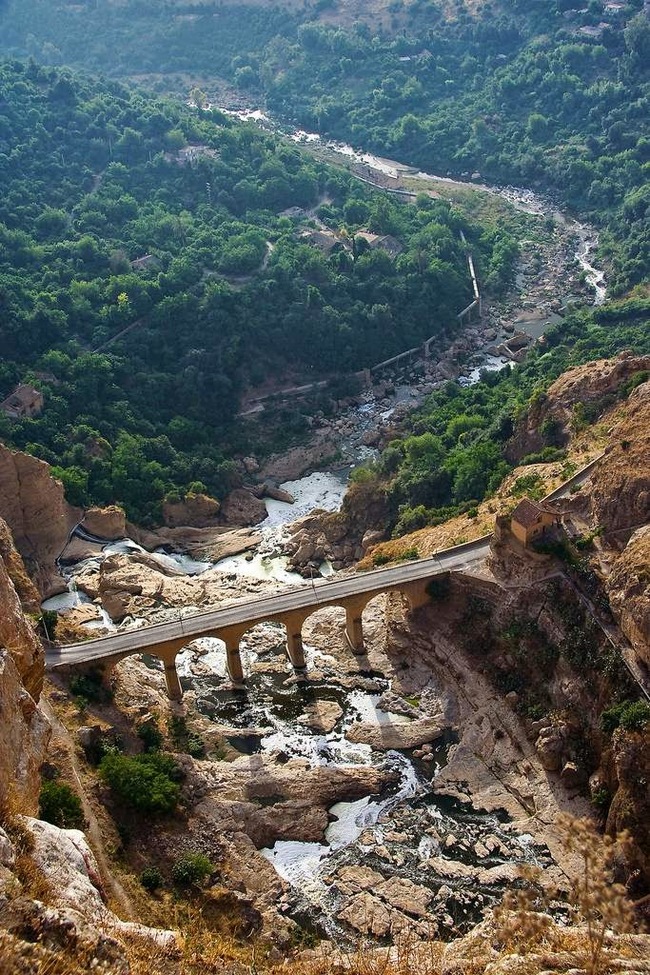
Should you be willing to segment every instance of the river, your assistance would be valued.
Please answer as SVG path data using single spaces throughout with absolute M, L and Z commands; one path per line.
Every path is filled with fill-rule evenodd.
M 194 691 L 198 712 L 208 720 L 230 728 L 229 741 L 243 752 L 302 758 L 312 767 L 373 765 L 395 771 L 397 782 L 380 795 L 333 804 L 323 842 L 279 841 L 262 852 L 292 888 L 292 910 L 332 938 L 344 939 L 350 935 L 337 919 L 342 898 L 331 878 L 340 870 L 361 864 L 385 875 L 427 887 L 439 902 L 435 922 L 441 932 L 461 929 L 479 918 L 487 906 L 499 899 L 508 881 L 480 882 L 475 879 L 514 862 L 549 863 L 548 851 L 532 844 L 529 836 L 512 830 L 503 817 L 474 810 L 470 806 L 436 794 L 432 780 L 445 759 L 451 739 L 441 742 L 424 755 L 405 750 L 382 752 L 349 740 L 347 735 L 354 722 L 391 723 L 396 716 L 381 708 L 381 695 L 391 689 L 391 678 L 385 673 L 360 674 L 356 686 L 341 681 L 336 661 L 322 644 L 305 645 L 309 671 L 321 675 L 305 684 L 296 683 L 284 667 L 283 632 L 266 623 L 242 638 L 242 657 L 249 676 L 246 696 L 232 690 L 227 679 L 224 644 L 215 639 L 198 640 L 179 655 L 179 671 L 184 688 Z M 290 571 L 278 552 L 287 524 L 317 508 L 337 511 L 343 498 L 350 466 L 373 453 L 362 439 L 377 418 L 388 422 L 397 407 L 414 408 L 431 387 L 413 378 L 376 397 L 374 391 L 346 413 L 351 431 L 340 438 L 349 467 L 338 471 L 321 471 L 280 485 L 296 499 L 294 505 L 267 499 L 268 518 L 259 526 L 264 540 L 256 553 L 224 559 L 215 566 L 221 571 L 294 584 L 309 584 Z M 550 204 L 529 191 L 510 187 L 493 187 L 417 172 L 417 180 L 445 183 L 499 195 L 524 212 L 542 215 L 549 212 Z M 575 256 L 594 290 L 594 303 L 601 303 L 606 295 L 603 275 L 588 260 L 597 242 L 592 229 L 574 221 L 568 224 L 578 240 Z M 329 152 L 362 164 L 391 179 L 411 170 L 402 164 L 334 143 L 324 143 Z M 327 733 L 312 730 L 298 721 L 307 706 L 321 700 L 336 705 L 341 715 Z M 201 574 L 214 566 L 160 551 L 156 555 L 162 567 L 171 565 L 189 574 Z M 70 574 L 70 591 L 43 603 L 43 609 L 63 610 L 91 601 L 75 590 L 74 570 Z M 507 360 L 487 354 L 465 374 L 465 382 L 477 382 L 482 368 L 501 369 Z M 453 881 L 426 865 L 434 858 L 459 865 Z M 127 539 L 106 546 L 94 559 L 139 548 Z M 316 133 L 292 132 L 288 136 L 305 145 L 324 144 Z M 276 128 L 262 112 L 229 113 Z M 103 609 L 88 626 L 114 628 Z M 323 575 L 332 570 L 323 564 Z

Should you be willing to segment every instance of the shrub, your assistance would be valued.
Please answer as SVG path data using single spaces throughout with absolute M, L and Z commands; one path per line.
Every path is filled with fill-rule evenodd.
M 382 566 L 387 564 L 391 561 L 391 557 L 387 554 L 382 552 L 376 552 L 372 557 L 372 561 L 374 566 Z
M 144 868 L 140 875 L 140 883 L 146 890 L 153 893 L 161 887 L 163 886 L 163 878 L 159 869 L 154 866 Z
M 631 702 L 626 700 L 605 710 L 601 716 L 601 727 L 605 733 L 610 734 L 619 726 L 628 731 L 641 731 L 650 720 L 650 705 L 642 701 Z
M 90 702 L 95 703 L 104 703 L 110 700 L 112 696 L 111 691 L 103 684 L 103 675 L 101 670 L 94 669 L 84 673 L 75 675 L 70 678 L 69 686 L 71 694 L 76 698 L 83 701 L 86 705 Z
M 401 552 L 397 557 L 397 561 L 406 561 L 420 558 L 419 557 L 419 553 L 417 547 L 410 547 Z
M 84 829 L 85 821 L 79 796 L 66 784 L 53 780 L 43 782 L 39 799 L 39 818 L 61 828 Z
M 169 732 L 172 739 L 177 748 L 186 752 L 193 758 L 204 758 L 206 751 L 205 743 L 202 738 L 198 733 L 188 730 L 185 718 L 180 716 L 172 716 L 169 726 Z
M 183 855 L 172 867 L 172 879 L 177 886 L 186 887 L 203 884 L 208 877 L 214 872 L 215 866 L 205 855 L 197 852 L 190 852 Z
M 102 760 L 99 767 L 100 775 L 118 798 L 139 812 L 170 813 L 176 806 L 181 792 L 178 785 L 179 769 L 171 756 L 155 752 L 131 757 L 118 754 L 108 754 Z
M 143 743 L 146 752 L 150 752 L 159 751 L 163 742 L 163 735 L 155 722 L 151 720 L 140 725 L 137 729 L 137 735 Z

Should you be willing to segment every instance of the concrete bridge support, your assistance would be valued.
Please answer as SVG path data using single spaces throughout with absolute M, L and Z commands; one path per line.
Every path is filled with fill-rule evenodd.
M 168 662 L 164 661 L 164 671 L 168 694 L 171 701 L 180 701 L 182 698 L 182 689 L 176 668 L 175 662 Z
M 234 687 L 238 689 L 245 689 L 244 677 L 240 651 L 240 634 L 228 634 L 220 636 L 224 641 L 226 649 L 226 661 L 228 673 Z
M 287 630 L 287 655 L 294 669 L 299 672 L 304 672 L 307 670 L 302 640 L 301 629 L 296 632 L 292 632 L 292 628 Z
M 363 611 L 368 601 L 368 597 L 361 600 L 357 600 L 347 601 L 345 605 L 346 619 L 346 625 L 345 630 L 347 642 L 354 653 L 361 656 L 364 652 L 364 644 L 362 618 Z

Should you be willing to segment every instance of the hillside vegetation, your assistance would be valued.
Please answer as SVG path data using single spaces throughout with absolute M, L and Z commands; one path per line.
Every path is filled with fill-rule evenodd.
M 196 485 L 219 497 L 238 482 L 230 458 L 251 443 L 236 420 L 240 390 L 277 375 L 317 378 L 358 370 L 456 325 L 456 314 L 472 293 L 460 232 L 464 232 L 494 287 L 506 287 L 518 249 L 506 231 L 484 231 L 444 201 L 424 200 L 415 208 L 370 192 L 346 174 L 324 166 L 278 139 L 212 111 L 197 112 L 167 100 L 154 100 L 118 85 L 83 80 L 62 70 L 7 64 L 1 70 L 0 170 L 4 191 L 0 205 L 1 397 L 21 381 L 34 382 L 45 394 L 45 409 L 39 418 L 17 421 L 0 418 L 0 436 L 57 466 L 73 503 L 122 501 L 133 518 L 154 518 L 164 495 Z M 318 208 L 324 226 L 341 232 L 331 256 L 300 239 L 298 225 L 314 225 L 307 211 L 296 220 L 282 215 L 286 207 Z M 403 250 L 396 260 L 353 237 L 360 228 L 394 236 Z M 288 412 L 278 438 L 305 430 L 304 417 Z
M 74 63 L 187 93 L 197 80 L 218 96 L 224 80 L 255 105 L 265 101 L 272 111 L 306 127 L 435 172 L 480 173 L 484 179 L 541 187 L 606 227 L 601 254 L 614 265 L 613 288 L 618 291 L 646 278 L 648 266 L 648 210 L 650 22 L 640 0 L 616 9 L 598 0 L 579 10 L 571 0 L 531 3 L 512 0 L 490 3 L 394 0 L 363 11 L 341 0 L 302 5 L 281 3 L 235 5 L 150 3 L 138 0 L 115 4 L 77 4 L 54 8 L 45 0 L 8 1 L 3 21 L 2 48 L 12 55 L 29 56 L 54 64 Z

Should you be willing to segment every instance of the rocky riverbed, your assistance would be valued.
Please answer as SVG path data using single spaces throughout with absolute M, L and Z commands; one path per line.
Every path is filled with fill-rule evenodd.
M 206 759 L 184 758 L 184 796 L 189 816 L 184 844 L 218 858 L 223 874 L 262 924 L 289 937 L 295 923 L 343 943 L 361 934 L 381 940 L 406 929 L 423 938 L 436 931 L 446 936 L 472 925 L 512 882 L 519 864 L 536 863 L 557 881 L 563 876 L 554 863 L 561 858 L 552 823 L 566 794 L 558 795 L 517 718 L 457 645 L 454 614 L 441 621 L 432 608 L 409 618 L 398 596 L 375 598 L 364 612 L 365 655 L 353 656 L 344 637 L 344 613 L 336 608 L 319 611 L 304 624 L 308 680 L 296 679 L 285 657 L 283 628 L 266 623 L 254 628 L 241 640 L 247 692 L 234 692 L 226 675 L 224 644 L 207 637 L 188 646 L 177 661 L 185 694 L 180 710 L 166 702 L 163 673 L 155 658 L 128 659 L 116 667 L 116 703 L 121 713 L 139 721 L 180 712 L 206 743 Z M 169 560 L 122 549 L 87 563 L 75 574 L 76 588 L 90 600 L 80 611 L 101 611 L 116 626 L 160 621 L 253 593 L 268 593 L 281 583 L 245 577 L 211 567 L 189 577 Z M 145 853 L 171 843 L 155 827 L 139 840 Z

